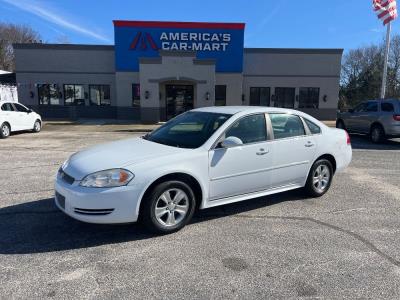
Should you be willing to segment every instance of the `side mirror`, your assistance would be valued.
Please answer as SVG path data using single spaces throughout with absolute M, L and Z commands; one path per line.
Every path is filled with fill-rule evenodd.
M 354 109 L 349 109 L 348 112 L 350 113 L 354 113 Z
M 228 137 L 220 143 L 221 147 L 226 148 L 230 148 L 243 145 L 243 144 L 242 140 L 236 137 L 232 136 Z
M 29 114 L 33 112 L 32 109 L 28 109 L 27 113 Z

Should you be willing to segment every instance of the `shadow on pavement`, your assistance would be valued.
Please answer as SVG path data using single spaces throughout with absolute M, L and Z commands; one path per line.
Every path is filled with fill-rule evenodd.
M 358 135 L 352 134 L 351 137 L 351 144 L 353 149 L 368 150 L 400 150 L 400 139 L 389 139 L 381 143 L 377 144 L 371 142 L 368 136 Z
M 115 225 L 107 225 L 89 224 L 77 221 L 65 215 L 56 208 L 53 197 L 36 201 L 0 208 L 0 254 L 25 254 L 50 252 L 84 248 L 93 247 L 106 244 L 113 244 L 152 238 L 156 238 L 156 235 L 148 233 L 137 224 Z M 292 191 L 267 197 L 263 197 L 247 201 L 199 211 L 194 216 L 192 224 L 245 212 L 285 201 L 293 201 L 305 199 L 299 191 Z

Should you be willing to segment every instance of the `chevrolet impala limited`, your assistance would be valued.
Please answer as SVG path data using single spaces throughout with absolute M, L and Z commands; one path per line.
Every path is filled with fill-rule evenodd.
M 55 204 L 66 214 L 81 221 L 93 223 L 127 223 L 139 221 L 152 231 L 166 233 L 177 231 L 186 225 L 191 219 L 195 210 L 207 208 L 300 188 L 313 197 L 320 197 L 329 190 L 334 175 L 344 169 L 351 162 L 352 152 L 349 135 L 342 129 L 330 128 L 307 114 L 295 110 L 267 107 L 228 106 L 200 108 L 181 114 L 147 135 L 100 145 L 78 152 L 65 161 L 58 171 L 55 183 Z

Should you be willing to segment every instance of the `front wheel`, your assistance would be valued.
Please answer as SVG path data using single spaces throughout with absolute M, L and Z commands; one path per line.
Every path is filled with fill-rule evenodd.
M 195 208 L 195 196 L 190 186 L 183 182 L 179 181 L 167 181 L 156 186 L 143 201 L 144 201 L 143 206 L 140 212 L 140 219 L 147 229 L 154 232 L 163 234 L 175 232 L 183 228 L 192 218 Z
M 34 124 L 33 131 L 33 132 L 37 133 L 41 131 L 41 122 L 38 120 L 36 120 Z
M 314 163 L 312 167 L 308 176 L 306 184 L 305 189 L 308 194 L 313 197 L 319 197 L 326 193 L 329 189 L 332 181 L 333 175 L 333 168 L 331 162 L 325 159 L 320 159 Z
M 0 138 L 4 139 L 9 137 L 11 132 L 10 126 L 6 123 L 3 123 L 0 128 Z

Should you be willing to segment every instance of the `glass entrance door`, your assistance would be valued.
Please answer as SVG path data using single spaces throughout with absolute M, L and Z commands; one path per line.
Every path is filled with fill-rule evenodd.
M 166 116 L 168 120 L 186 111 L 194 108 L 194 89 L 193 85 L 166 85 Z

